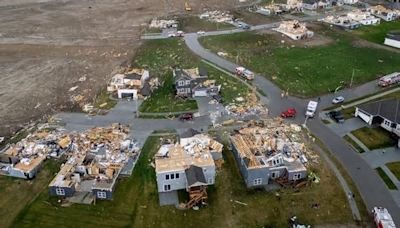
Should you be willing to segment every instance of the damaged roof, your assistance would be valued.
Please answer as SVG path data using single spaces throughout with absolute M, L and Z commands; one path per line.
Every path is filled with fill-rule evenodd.
M 188 187 L 193 187 L 199 185 L 206 185 L 207 183 L 206 179 L 203 172 L 203 169 L 197 166 L 193 165 L 192 165 L 187 169 L 185 171 Z
M 396 123 L 400 123 L 400 100 L 398 99 L 387 99 L 385 100 L 377 101 L 365 104 L 359 105 L 358 108 L 372 115 L 376 116 L 380 116 L 391 121 L 392 122 Z

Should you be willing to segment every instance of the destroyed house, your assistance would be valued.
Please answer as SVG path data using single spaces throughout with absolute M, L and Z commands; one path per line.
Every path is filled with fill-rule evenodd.
M 117 74 L 113 76 L 107 87 L 107 91 L 112 93 L 116 92 L 119 98 L 125 98 L 127 97 L 136 99 L 139 94 L 144 96 L 148 96 L 140 93 L 143 91 L 147 94 L 149 94 L 148 88 L 143 87 L 150 87 L 149 82 L 150 78 L 148 70 L 140 69 L 136 69 L 134 68 L 124 74 Z
M 222 154 L 223 145 L 208 136 L 204 134 L 199 134 L 192 137 L 181 139 L 181 142 L 177 144 L 168 144 L 162 145 L 155 157 L 155 165 L 157 182 L 158 192 L 169 192 L 184 189 L 189 192 L 191 188 L 195 187 L 211 185 L 215 183 L 216 169 L 212 153 L 216 153 Z M 223 156 L 215 155 L 215 157 L 219 158 Z
M 220 86 L 216 85 L 215 80 L 208 80 L 208 74 L 205 68 L 199 67 L 201 68 L 187 69 L 174 69 L 173 73 L 176 95 L 180 97 L 193 97 L 208 96 L 217 95 L 220 90 Z
M 296 20 L 292 20 L 290 21 L 285 21 L 281 22 L 278 28 L 274 28 L 273 30 L 274 30 L 285 35 L 294 40 L 304 39 L 312 37 L 315 34 L 311 31 L 309 31 L 306 27 L 305 23 L 300 23 L 300 22 Z
M 47 157 L 60 157 L 65 152 L 69 150 L 71 145 L 71 140 L 69 136 L 57 131 L 52 131 L 39 127 L 39 129 L 14 145 L 8 147 L 0 153 L 0 174 L 19 178 L 28 179 L 34 178 L 41 168 Z
M 303 153 L 304 147 L 303 143 L 295 142 L 287 137 L 288 126 L 271 126 L 266 128 L 256 127 L 243 128 L 236 133 L 230 136 L 230 140 L 234 156 L 241 173 L 248 188 L 253 188 L 266 187 L 271 184 L 273 184 L 275 179 L 284 179 L 289 182 L 297 181 L 307 177 L 307 170 L 303 162 L 307 161 Z
M 66 163 L 62 165 L 60 170 L 56 176 L 49 185 L 49 194 L 53 196 L 82 198 L 90 204 L 95 199 L 112 199 L 116 182 L 122 170 L 132 157 L 136 157 L 139 152 L 131 140 L 127 138 L 127 128 L 115 125 L 110 128 L 94 128 L 85 133 L 77 135 L 75 139 L 71 155 Z

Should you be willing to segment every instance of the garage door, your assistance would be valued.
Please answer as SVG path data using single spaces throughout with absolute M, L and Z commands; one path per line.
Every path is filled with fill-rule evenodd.
M 121 98 L 129 98 L 133 99 L 134 94 L 132 93 L 122 93 L 121 96 Z
M 357 114 L 358 118 L 359 117 L 367 123 L 369 123 L 371 118 L 370 115 L 368 115 L 360 111 L 358 111 Z
M 207 91 L 205 90 L 198 90 L 200 91 L 195 91 L 194 94 L 195 97 L 202 97 L 207 96 Z

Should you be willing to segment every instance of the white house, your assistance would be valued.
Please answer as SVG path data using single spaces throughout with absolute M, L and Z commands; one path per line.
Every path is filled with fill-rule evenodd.
M 400 100 L 396 99 L 388 99 L 364 104 L 357 106 L 355 112 L 355 116 L 360 118 L 364 121 L 370 125 L 378 125 L 386 130 L 395 134 L 400 137 Z M 400 147 L 400 139 L 399 137 L 398 143 L 398 147 Z
M 343 3 L 348 5 L 352 5 L 357 3 L 359 1 L 357 0 L 343 0 Z
M 379 24 L 381 19 L 374 16 L 369 12 L 359 10 L 355 10 L 353 11 L 348 13 L 347 16 L 350 19 L 358 22 L 364 25 L 372 25 Z
M 385 39 L 384 44 L 390 46 L 397 48 L 400 48 L 400 32 L 392 32 L 388 33 Z

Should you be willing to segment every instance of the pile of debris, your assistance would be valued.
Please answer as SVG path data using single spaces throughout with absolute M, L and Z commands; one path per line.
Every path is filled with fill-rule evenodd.
M 227 105 L 225 108 L 228 114 L 230 115 L 242 117 L 252 115 L 267 116 L 268 114 L 268 110 L 265 106 L 260 103 L 255 93 L 249 93 L 245 98 L 241 97 L 236 98 L 237 102 Z
M 154 18 L 150 23 L 149 27 L 152 28 L 158 28 L 162 29 L 171 28 L 177 28 L 178 26 L 178 22 L 175 20 L 161 20 Z
M 250 124 L 230 136 L 230 140 L 232 144 L 234 154 L 237 159 L 240 169 L 243 173 L 247 187 L 265 187 L 274 182 L 286 187 L 291 186 L 298 187 L 302 186 L 306 183 L 307 173 L 307 167 L 309 163 L 308 156 L 309 152 L 304 144 L 300 126 L 294 124 L 288 125 L 279 119 L 268 119 Z
M 143 98 L 148 96 L 156 89 L 157 89 L 160 84 L 157 77 L 151 78 L 148 70 L 142 69 L 133 68 L 129 68 L 124 70 L 124 72 L 116 74 L 113 76 L 107 87 L 107 92 L 117 95 L 118 98 L 127 98 L 136 99 L 139 97 Z
M 328 16 L 325 18 L 319 20 L 321 21 L 330 24 L 331 24 L 348 29 L 354 29 L 359 27 L 362 25 L 372 25 L 379 24 L 381 19 L 374 16 L 369 12 L 364 10 L 365 11 L 359 10 L 354 10 L 345 15 L 335 16 Z
M 377 6 L 373 6 L 367 9 L 370 12 L 375 16 L 380 18 L 386 21 L 392 21 L 397 19 L 400 18 L 400 10 L 396 9 L 390 9 L 385 7 L 381 5 L 375 5 Z
M 283 34 L 294 40 L 304 39 L 312 37 L 314 33 L 306 28 L 306 24 L 304 23 L 300 23 L 299 21 L 295 20 L 292 20 L 288 21 L 284 21 L 280 24 L 278 28 L 276 28 L 272 29 Z
M 259 6 L 256 11 L 256 12 L 264 15 L 281 14 L 291 12 L 301 12 L 303 11 L 302 2 L 298 0 L 288 0 L 286 4 L 277 4 L 272 1 L 271 3 L 264 6 Z
M 72 147 L 69 153 L 67 162 L 62 165 L 59 172 L 49 185 L 50 191 L 50 195 L 65 197 L 71 197 L 75 195 L 84 195 L 91 199 L 111 199 L 115 183 L 123 168 L 127 165 L 129 161 L 133 162 L 138 158 L 140 150 L 132 139 L 128 139 L 129 126 L 118 124 L 114 124 L 110 127 L 99 128 L 94 128 L 82 133 L 72 135 L 73 141 Z
M 200 15 L 199 14 L 200 19 L 205 19 L 212 22 L 221 23 L 228 23 L 232 24 L 234 20 L 234 16 L 227 11 L 222 11 L 217 10 L 213 11 L 208 11 Z
M 41 126 L 34 132 L 30 134 L 25 138 L 13 145 L 6 147 L 0 154 L 0 174 L 27 179 L 31 179 L 35 177 L 40 167 L 47 157 L 53 157 L 58 158 L 65 152 L 70 150 L 72 141 L 71 137 L 62 130 L 60 129 L 50 128 L 47 124 Z

